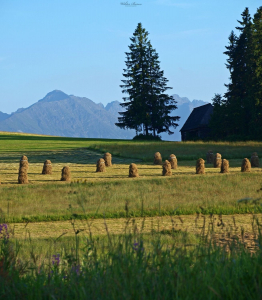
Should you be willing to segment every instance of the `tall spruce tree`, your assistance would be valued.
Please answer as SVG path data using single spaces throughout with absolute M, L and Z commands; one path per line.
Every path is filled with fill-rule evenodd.
M 253 116 L 251 125 L 252 127 L 252 138 L 257 138 L 262 139 L 262 6 L 257 9 L 257 11 L 254 16 L 253 21 L 252 29 L 253 43 L 253 55 L 254 71 L 253 75 L 252 94 L 254 104 L 253 109 Z
M 228 90 L 225 94 L 226 100 L 227 98 L 226 104 L 231 120 L 229 123 L 228 131 L 230 135 L 247 136 L 250 134 L 250 121 L 252 117 L 252 90 L 251 92 L 253 74 L 252 45 L 252 23 L 248 8 L 246 8 L 242 14 L 242 20 L 237 22 L 241 25 L 235 28 L 240 31 L 239 37 L 235 37 L 233 31 L 229 37 L 229 45 L 224 53 L 229 56 L 227 67 L 230 71 L 230 82 L 227 86 Z
M 228 117 L 225 98 L 224 100 L 221 95 L 222 94 L 215 94 L 215 96 L 211 99 L 213 107 L 213 113 L 211 118 L 209 122 L 209 126 L 211 130 L 212 138 L 216 140 L 218 140 L 226 137 L 227 136 L 228 126 Z
M 167 85 L 168 80 L 164 77 L 159 65 L 158 55 L 148 39 L 148 32 L 143 28 L 141 23 L 139 23 L 134 33 L 129 46 L 130 52 L 125 52 L 127 59 L 123 75 L 126 79 L 122 80 L 123 85 L 120 85 L 123 93 L 127 93 L 129 97 L 123 97 L 124 102 L 120 105 L 126 109 L 126 111 L 118 113 L 122 116 L 118 118 L 117 126 L 124 129 L 128 128 L 135 129 L 137 133 L 142 131 L 147 137 L 152 130 L 154 136 L 163 132 L 173 133 L 169 128 L 179 126 L 176 122 L 181 117 L 175 116 L 170 116 L 171 111 L 177 108 L 175 100 L 170 96 L 164 93 L 167 89 L 171 89 Z
M 242 20 L 238 21 L 240 25 L 236 29 L 240 32 L 238 37 L 232 31 L 229 37 L 229 45 L 225 47 L 228 50 L 224 52 L 228 57 L 226 65 L 230 73 L 230 81 L 227 85 L 227 91 L 224 96 L 226 98 L 218 105 L 214 101 L 214 112 L 210 123 L 213 137 L 221 139 L 226 137 L 230 139 L 234 138 L 243 139 L 262 139 L 262 7 L 259 7 L 252 20 L 247 7 L 242 14 Z M 221 127 L 226 129 L 225 131 L 215 128 L 218 124 L 217 120 L 221 120 Z M 218 116 L 222 114 L 222 119 Z

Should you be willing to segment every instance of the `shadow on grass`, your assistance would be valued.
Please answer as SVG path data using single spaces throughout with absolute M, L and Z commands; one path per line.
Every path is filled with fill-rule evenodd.
M 59 163 L 90 164 L 96 164 L 97 160 L 103 156 L 104 154 L 96 151 L 92 151 L 86 148 L 80 148 L 76 149 L 47 151 L 24 151 L 26 152 L 21 151 L 20 153 L 16 152 L 8 152 L 5 154 L 2 153 L 0 157 L 0 162 L 7 163 L 16 163 L 18 164 L 22 155 L 26 155 L 28 157 L 29 163 L 43 163 L 47 159 L 51 160 L 52 163 Z M 138 162 L 141 160 L 119 158 L 113 156 L 113 164 L 128 164 L 132 162 Z

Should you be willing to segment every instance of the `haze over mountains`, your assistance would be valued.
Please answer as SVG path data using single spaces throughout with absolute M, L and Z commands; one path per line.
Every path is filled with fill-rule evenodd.
M 77 97 L 72 95 L 68 95 L 58 90 L 56 90 L 49 93 L 42 99 L 27 108 L 21 108 L 12 114 L 8 114 L 0 112 L 0 131 L 20 132 L 71 137 L 101 138 L 120 139 L 132 139 L 135 135 L 135 131 L 119 129 L 115 124 L 119 116 L 118 112 L 124 111 L 117 100 L 109 103 L 105 106 L 100 103 L 95 103 L 90 99 L 83 97 Z M 171 114 L 180 116 L 179 127 L 176 127 L 174 135 L 162 134 L 163 140 L 181 141 L 181 136 L 179 130 L 183 125 L 191 112 L 194 108 L 208 103 L 201 100 L 195 100 L 191 101 L 185 97 L 182 98 L 175 94 L 174 97 L 177 102 L 178 109 Z

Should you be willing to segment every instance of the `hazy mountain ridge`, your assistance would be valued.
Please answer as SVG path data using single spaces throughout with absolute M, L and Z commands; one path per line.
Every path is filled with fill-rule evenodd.
M 77 97 L 73 95 L 68 95 L 60 91 L 56 90 L 49 93 L 42 99 L 27 108 L 21 108 L 10 115 L 0 112 L 0 131 L 22 132 L 60 136 L 75 137 L 100 138 L 123 139 L 132 139 L 135 134 L 135 130 L 122 130 L 115 126 L 119 116 L 118 112 L 123 111 L 119 101 L 113 101 L 105 106 L 100 103 L 96 104 L 90 99 L 83 97 Z M 195 106 L 196 107 L 207 103 L 199 99 L 191 101 L 185 97 L 180 97 L 175 94 L 174 97 L 177 102 L 178 109 L 171 114 L 181 116 L 178 127 L 173 135 L 162 134 L 163 140 L 180 140 L 180 129 Z

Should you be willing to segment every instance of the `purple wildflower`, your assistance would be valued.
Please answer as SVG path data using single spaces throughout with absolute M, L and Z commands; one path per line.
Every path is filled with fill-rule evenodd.
M 139 243 L 135 241 L 133 244 L 133 250 L 137 251 L 139 249 L 138 245 L 139 247 Z
M 4 239 L 6 241 L 10 240 L 9 239 L 9 235 L 8 228 L 7 224 L 3 223 L 5 224 L 0 224 L 0 239 Z
M 80 265 L 74 265 L 76 266 L 72 266 L 71 272 L 74 273 L 79 276 L 81 271 L 80 269 Z
M 132 246 L 133 250 L 139 252 L 137 251 L 142 252 L 144 251 L 143 245 L 143 243 L 141 240 L 140 245 L 138 242 L 134 241 L 133 246 L 133 248 Z
M 52 256 L 53 257 L 52 264 L 55 266 L 59 266 L 60 262 L 60 254 L 57 254 Z

